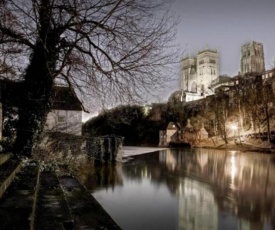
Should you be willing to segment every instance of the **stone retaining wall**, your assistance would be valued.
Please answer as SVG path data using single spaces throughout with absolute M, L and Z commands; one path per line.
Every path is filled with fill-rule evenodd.
M 123 137 L 112 135 L 107 135 L 109 136 L 104 136 L 92 138 L 87 138 L 86 143 L 86 147 L 87 153 L 89 156 L 94 158 L 96 162 L 103 163 L 111 163 L 113 164 L 117 162 L 121 162 L 122 160 L 122 151 Z

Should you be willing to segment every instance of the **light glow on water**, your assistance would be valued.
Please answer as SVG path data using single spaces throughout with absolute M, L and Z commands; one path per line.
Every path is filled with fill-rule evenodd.
M 168 149 L 168 150 L 136 156 L 132 160 L 111 169 L 107 168 L 95 170 L 96 173 L 90 176 L 83 176 L 83 184 L 87 183 L 86 187 L 92 188 L 93 195 L 122 229 L 129 230 L 141 229 L 178 230 L 274 230 L 275 216 L 275 157 L 271 155 L 218 150 L 204 149 Z
M 236 158 L 235 153 L 232 153 L 231 158 L 230 156 L 231 170 L 231 182 L 230 186 L 232 189 L 236 189 L 235 183 L 236 171 L 237 170 L 236 167 Z

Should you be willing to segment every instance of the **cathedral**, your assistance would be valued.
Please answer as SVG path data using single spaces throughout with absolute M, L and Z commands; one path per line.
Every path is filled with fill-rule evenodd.
M 206 48 L 207 49 L 198 52 L 196 56 L 188 56 L 182 59 L 181 64 L 181 87 L 180 91 L 175 92 L 176 94 L 180 94 L 180 101 L 185 101 L 185 102 L 197 100 L 201 99 L 205 97 L 214 93 L 212 89 L 230 79 L 228 76 L 219 76 L 219 54 L 217 50 Z M 263 44 L 253 41 L 244 44 L 241 48 L 240 70 L 239 74 L 243 75 L 247 73 L 256 72 L 260 73 L 265 71 Z
M 186 94 L 186 101 L 190 101 L 199 99 L 204 97 L 208 94 L 211 94 L 209 86 L 218 82 L 219 76 L 219 55 L 217 50 L 212 50 L 207 48 L 207 49 L 198 52 L 196 57 L 192 57 L 188 56 L 188 57 L 182 59 L 181 66 L 182 66 L 181 73 L 181 88 Z
M 241 56 L 240 69 L 240 73 L 243 74 L 251 72 L 264 72 L 265 70 L 264 53 L 263 49 L 263 45 L 264 44 L 253 41 L 243 45 L 241 48 Z

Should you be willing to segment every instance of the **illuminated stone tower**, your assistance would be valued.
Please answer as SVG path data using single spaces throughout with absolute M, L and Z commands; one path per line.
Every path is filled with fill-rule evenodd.
M 197 57 L 187 57 L 182 60 L 181 88 L 184 91 L 188 92 L 197 93 L 201 95 L 207 94 L 208 87 L 212 84 L 218 81 L 219 73 L 219 55 L 217 50 L 211 50 L 207 48 L 207 49 L 198 52 Z
M 218 81 L 219 75 L 219 55 L 217 50 L 211 50 L 207 48 L 207 49 L 198 52 L 197 59 L 197 80 L 198 90 L 203 94 L 207 93 L 208 89 L 209 86 L 214 83 Z
M 243 74 L 251 72 L 261 72 L 265 71 L 264 53 L 263 46 L 263 45 L 264 44 L 253 41 L 245 44 L 241 47 L 241 54 L 240 69 L 240 73 Z
M 197 80 L 196 65 L 197 61 L 195 57 L 187 57 L 183 59 L 182 60 L 182 64 L 181 88 L 182 90 L 192 92 L 197 92 Z

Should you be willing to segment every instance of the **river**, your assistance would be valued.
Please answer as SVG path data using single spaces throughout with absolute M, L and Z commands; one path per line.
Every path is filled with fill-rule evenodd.
M 84 170 L 80 177 L 82 181 L 92 194 L 103 207 L 122 229 L 129 230 L 150 230 L 154 229 L 165 230 L 275 230 L 275 155 L 208 149 L 184 148 L 182 149 L 170 149 L 128 157 L 126 161 L 111 167 L 97 167 L 92 170 Z

